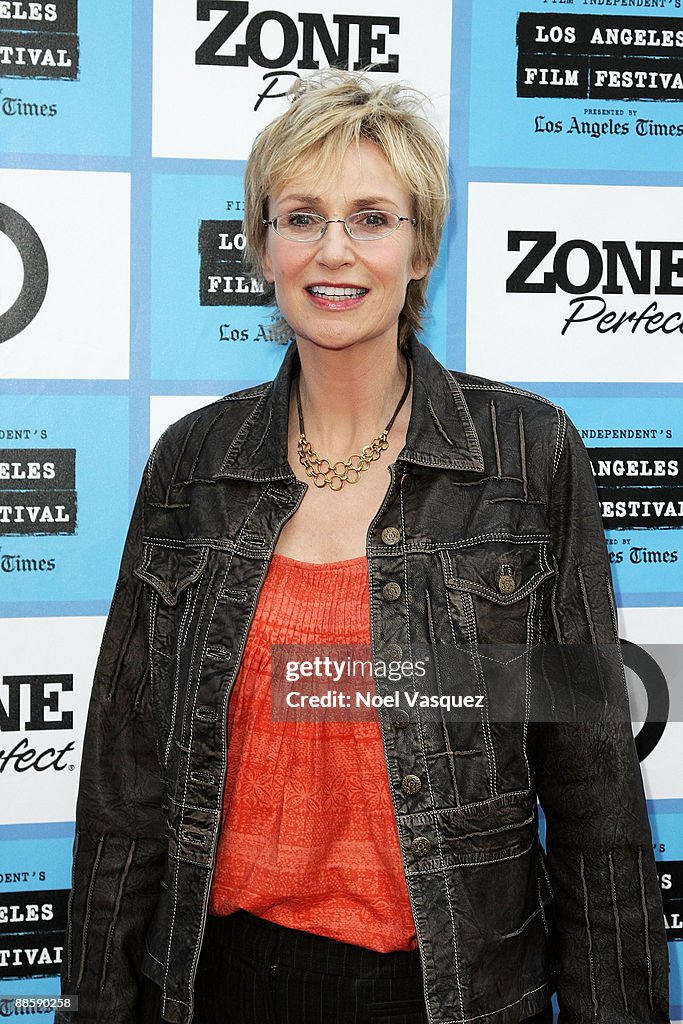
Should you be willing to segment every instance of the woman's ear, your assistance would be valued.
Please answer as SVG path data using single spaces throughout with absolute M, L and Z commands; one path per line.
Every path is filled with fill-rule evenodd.
M 266 244 L 261 260 L 262 266 L 263 276 L 266 282 L 272 284 L 274 281 L 274 276 L 272 270 L 272 261 L 271 261 L 267 243 Z
M 419 280 L 425 277 L 430 270 L 430 266 L 428 262 L 425 258 L 417 259 L 419 258 L 414 258 L 412 262 L 412 269 L 411 280 Z

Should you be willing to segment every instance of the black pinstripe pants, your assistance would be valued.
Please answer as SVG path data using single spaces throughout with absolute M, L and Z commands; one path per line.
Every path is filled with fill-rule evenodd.
M 418 952 L 382 953 L 277 925 L 241 911 L 226 918 L 208 917 L 195 985 L 195 1012 L 193 1024 L 427 1024 L 420 963 Z M 161 1024 L 161 991 L 156 985 L 144 978 L 138 1014 L 138 1024 Z M 528 1020 L 527 1024 L 552 1024 L 551 1009 Z

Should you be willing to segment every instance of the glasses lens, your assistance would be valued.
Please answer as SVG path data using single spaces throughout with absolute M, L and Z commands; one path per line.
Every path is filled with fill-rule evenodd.
M 398 215 L 383 211 L 371 210 L 367 211 L 361 211 L 350 216 L 345 220 L 352 238 L 360 240 L 365 240 L 381 238 L 390 234 L 399 226 L 400 220 Z
M 325 220 L 321 215 L 301 212 L 293 212 L 287 215 L 276 218 L 274 226 L 276 231 L 283 237 L 290 240 L 307 242 L 319 239 L 323 232 Z

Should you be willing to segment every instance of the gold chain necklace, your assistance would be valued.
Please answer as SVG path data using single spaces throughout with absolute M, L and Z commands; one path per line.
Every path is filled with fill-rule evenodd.
M 312 477 L 316 487 L 321 488 L 328 484 L 333 491 L 339 491 L 345 483 L 355 483 L 372 462 L 380 458 L 381 452 L 388 448 L 387 435 L 407 398 L 411 386 L 412 372 L 410 360 L 406 360 L 407 364 L 407 371 L 405 387 L 394 412 L 384 430 L 358 453 L 351 454 L 345 462 L 340 460 L 332 465 L 329 460 L 320 458 L 306 437 L 305 432 L 298 375 L 296 379 L 295 388 L 300 434 L 297 446 L 299 459 L 308 476 Z

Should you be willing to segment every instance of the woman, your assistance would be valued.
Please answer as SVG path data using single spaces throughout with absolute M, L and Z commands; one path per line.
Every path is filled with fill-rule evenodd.
M 291 107 L 258 137 L 246 169 L 246 230 L 253 264 L 270 285 L 292 342 L 275 382 L 235 394 L 171 426 L 151 457 L 135 510 L 96 675 L 83 759 L 63 990 L 81 997 L 74 1021 L 120 1024 L 147 1021 L 441 1024 L 550 1020 L 553 987 L 566 1022 L 665 1022 L 667 976 L 661 905 L 638 766 L 628 722 L 609 721 L 624 684 L 602 653 L 615 650 L 615 614 L 594 487 L 582 442 L 560 409 L 524 391 L 445 370 L 418 341 L 428 275 L 436 260 L 448 199 L 443 144 L 404 90 L 336 70 L 299 84 Z M 476 691 L 475 715 L 431 717 L 416 707 L 379 707 L 379 722 L 277 721 L 270 713 L 271 644 L 371 644 L 373 662 L 416 663 L 424 650 L 440 695 L 456 692 L 462 672 Z M 598 721 L 544 723 L 532 720 L 534 650 L 564 669 L 606 711 Z M 525 711 L 517 722 L 497 719 L 491 690 L 506 658 L 490 645 L 514 644 Z M 547 860 L 537 838 L 536 797 L 547 813 Z M 397 685 L 376 673 L 375 690 L 386 699 Z

